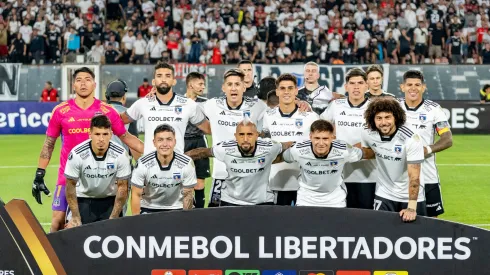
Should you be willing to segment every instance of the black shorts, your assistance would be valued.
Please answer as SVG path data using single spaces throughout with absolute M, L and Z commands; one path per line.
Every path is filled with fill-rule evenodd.
M 82 224 L 87 224 L 100 221 L 109 219 L 113 209 L 115 200 L 115 196 L 104 198 L 88 198 L 78 197 L 77 200 Z M 71 210 L 68 208 L 66 216 L 68 222 L 71 218 Z M 122 210 L 119 216 L 122 217 Z
M 425 55 L 427 47 L 426 48 L 426 44 L 417 43 L 415 46 L 415 54 L 420 55 Z
M 425 190 L 426 204 L 427 214 L 429 217 L 433 217 L 441 215 L 444 213 L 444 209 L 441 191 L 440 185 L 441 184 L 438 183 L 434 184 L 425 184 Z
M 141 207 L 140 210 L 140 214 L 149 214 L 163 212 L 174 211 L 179 210 L 183 210 L 181 209 L 153 209 Z
M 225 202 L 226 201 L 221 201 L 220 203 L 220 207 L 238 206 L 243 206 L 245 205 L 241 205 Z M 265 203 L 257 204 L 258 206 L 263 205 L 274 205 L 274 203 L 272 202 L 267 202 Z
M 402 58 L 406 58 L 404 57 L 410 53 L 410 48 L 400 48 L 400 57 Z
M 275 205 L 288 206 L 293 206 L 296 204 L 297 198 L 297 191 L 275 191 Z
M 370 209 L 373 209 L 374 199 L 375 197 L 376 183 L 345 183 L 347 190 L 347 196 L 346 198 L 347 208 Z
M 223 179 L 215 179 L 213 178 L 210 192 L 209 201 L 208 207 L 218 207 L 220 206 L 221 196 L 221 190 L 225 180 Z
M 207 157 L 206 159 L 202 159 L 194 161 L 196 173 L 196 177 L 199 179 L 205 179 L 209 177 L 210 177 L 210 167 L 209 160 Z M 207 144 L 204 136 L 200 137 L 192 138 L 185 138 L 185 145 L 184 152 L 186 152 L 196 148 L 207 148 Z
M 380 211 L 399 212 L 404 209 L 408 208 L 408 203 L 394 201 L 377 196 L 375 196 L 374 205 L 374 210 Z M 426 203 L 425 201 L 421 202 L 417 202 L 417 209 L 416 211 L 418 216 L 427 216 Z
M 357 53 L 357 57 L 359 58 L 364 57 L 365 59 L 366 55 L 366 48 L 358 48 Z

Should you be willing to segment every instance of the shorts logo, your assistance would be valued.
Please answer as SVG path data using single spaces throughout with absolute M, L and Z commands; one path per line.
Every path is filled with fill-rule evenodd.
M 176 106 L 175 108 L 175 112 L 178 116 L 179 115 L 182 113 L 182 106 Z
M 173 175 L 173 179 L 177 181 L 180 181 L 181 179 L 181 174 L 179 173 L 174 173 Z
M 110 170 L 114 169 L 115 167 L 114 163 L 107 163 L 107 169 Z
M 60 206 L 60 199 L 59 198 L 55 198 L 53 201 L 53 205 L 56 206 Z
M 296 119 L 295 124 L 295 125 L 297 128 L 301 128 L 303 125 L 303 120 L 301 119 Z
M 258 164 L 262 166 L 265 164 L 265 158 L 261 157 L 263 158 L 259 158 L 258 160 Z
M 427 119 L 427 115 L 425 114 L 420 114 L 419 116 L 419 120 L 425 122 Z
M 394 152 L 398 154 L 402 153 L 402 146 L 400 145 L 395 145 L 394 150 Z
M 247 117 L 247 115 L 249 119 L 251 116 L 251 112 L 248 110 L 245 111 L 243 111 L 244 118 L 245 117 Z

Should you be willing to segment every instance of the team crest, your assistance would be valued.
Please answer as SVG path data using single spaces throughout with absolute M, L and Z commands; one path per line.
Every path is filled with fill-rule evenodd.
M 402 146 L 400 145 L 395 145 L 394 149 L 395 153 L 399 154 L 402 153 Z
M 107 169 L 110 170 L 114 169 L 115 167 L 114 163 L 107 163 Z
M 177 181 L 180 181 L 181 179 L 181 174 L 179 173 L 174 173 L 173 175 L 173 179 Z
M 338 161 L 330 161 L 330 166 L 333 167 L 337 167 L 338 165 Z
M 248 110 L 244 111 L 243 110 L 243 115 L 244 117 L 249 116 L 247 117 L 251 118 L 251 112 Z
M 301 128 L 303 125 L 303 120 L 301 119 L 296 119 L 295 124 L 295 125 L 297 128 Z
M 261 167 L 262 166 L 265 164 L 265 158 L 263 157 L 258 159 L 258 163 Z
M 178 116 L 179 115 L 182 113 L 182 106 L 176 106 L 175 108 L 175 112 Z
M 425 122 L 427 119 L 427 115 L 425 114 L 420 114 L 419 116 L 419 120 L 423 122 Z

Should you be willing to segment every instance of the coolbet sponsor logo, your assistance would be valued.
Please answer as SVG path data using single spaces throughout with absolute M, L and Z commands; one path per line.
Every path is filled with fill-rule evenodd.
M 186 275 L 186 271 L 184 270 L 174 270 L 164 269 L 160 269 L 158 270 L 152 270 L 152 271 L 151 275 Z
M 88 132 L 90 132 L 90 128 L 71 128 L 73 129 L 68 129 L 68 133 L 71 134 L 90 133 Z
M 336 237 L 326 236 L 316 237 L 276 236 L 269 240 L 262 236 L 258 238 L 259 251 L 245 251 L 242 247 L 241 237 L 216 236 L 212 238 L 201 236 L 140 236 L 136 237 L 130 236 L 122 237 L 113 235 L 103 238 L 95 234 L 85 239 L 83 248 L 86 256 L 93 259 L 104 258 L 114 259 L 119 258 L 153 258 L 158 257 L 186 259 L 202 259 L 213 257 L 219 259 L 233 258 L 238 259 L 249 259 L 251 254 L 256 258 L 265 259 L 356 259 L 379 260 L 391 258 L 406 260 L 414 259 L 425 260 L 468 260 L 472 253 L 469 245 L 472 239 L 465 237 L 454 238 L 448 237 L 441 237 L 437 238 L 425 237 L 414 238 L 410 237 L 402 237 L 395 239 L 390 239 L 386 237 Z
M 340 126 L 353 127 L 360 128 L 364 126 L 364 123 L 362 122 L 358 122 L 342 121 L 337 121 L 337 125 Z
M 173 117 L 148 117 L 148 121 L 165 122 L 170 122 L 175 120 L 175 118 Z
M 235 127 L 238 125 L 238 122 L 232 122 L 220 120 L 218 120 L 218 125 L 226 126 L 230 126 Z
M 21 107 L 18 112 L 14 112 L 6 113 L 0 112 L 0 128 L 13 128 L 18 127 L 18 123 L 22 128 L 26 128 L 30 127 L 35 128 L 39 127 L 43 125 L 43 126 L 47 127 L 51 116 L 51 112 L 47 112 L 43 114 L 40 114 L 36 112 L 31 112 L 33 113 L 26 114 L 26 109 Z

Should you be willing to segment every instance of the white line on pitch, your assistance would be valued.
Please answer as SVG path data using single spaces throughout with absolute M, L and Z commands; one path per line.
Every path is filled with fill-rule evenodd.
M 0 166 L 0 169 L 15 169 L 32 168 L 36 168 L 39 166 Z M 48 168 L 57 168 L 60 166 L 58 165 L 49 165 Z
M 475 166 L 486 167 L 490 167 L 490 164 L 437 164 L 437 166 Z

